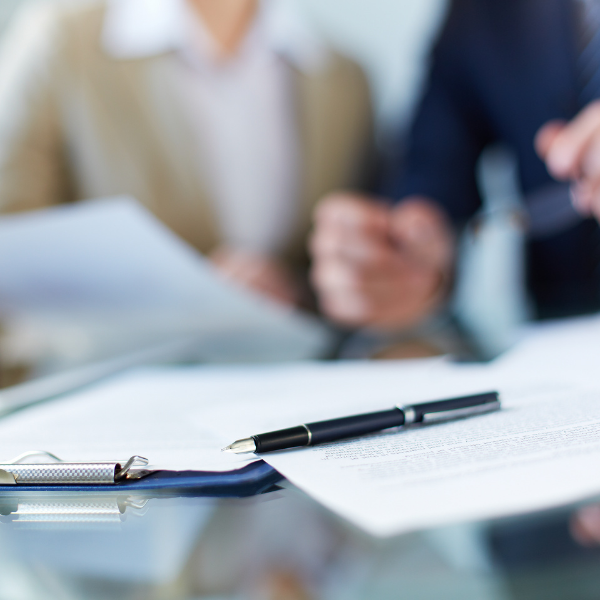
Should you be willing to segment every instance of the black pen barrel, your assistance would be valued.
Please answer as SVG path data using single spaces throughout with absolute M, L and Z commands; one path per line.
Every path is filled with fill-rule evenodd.
M 427 421 L 434 421 L 433 417 L 437 415 L 442 418 L 448 414 L 458 418 L 484 412 L 486 405 L 492 410 L 500 406 L 497 392 L 486 393 L 406 406 L 402 409 L 397 407 L 388 410 L 311 423 L 290 428 L 252 436 L 255 444 L 255 452 L 260 453 L 298 447 L 315 445 L 359 436 L 405 425 L 424 422 L 427 415 Z M 483 411 L 477 411 L 476 407 L 484 407 Z
M 252 436 L 256 446 L 256 453 L 268 452 L 285 449 L 309 445 L 309 433 L 306 427 L 302 426 L 298 426 L 290 428 Z
M 373 413 L 359 415 L 306 424 L 311 433 L 310 445 L 318 444 L 348 438 L 359 436 L 379 431 L 390 428 L 402 426 L 405 421 L 404 413 L 397 408 Z
M 359 436 L 403 425 L 405 420 L 403 412 L 397 408 L 389 410 L 312 423 L 304 425 L 253 436 L 256 447 L 255 453 L 268 452 L 290 448 L 306 446 Z

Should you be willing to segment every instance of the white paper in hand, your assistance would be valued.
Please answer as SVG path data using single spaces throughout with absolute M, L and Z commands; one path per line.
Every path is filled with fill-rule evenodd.
M 97 359 L 116 352 L 115 339 L 126 344 L 120 350 L 128 351 L 181 336 L 196 335 L 201 343 L 200 356 L 206 360 L 282 360 L 318 357 L 326 351 L 331 341 L 331 333 L 316 319 L 273 303 L 224 280 L 201 255 L 170 231 L 149 212 L 132 199 L 119 198 L 85 202 L 0 218 L 0 309 L 56 325 L 55 329 L 68 330 L 68 325 L 86 331 L 99 350 Z

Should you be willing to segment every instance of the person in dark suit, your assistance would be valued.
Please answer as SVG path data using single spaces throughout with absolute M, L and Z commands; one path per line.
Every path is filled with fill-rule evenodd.
M 394 165 L 393 176 L 387 184 L 387 194 L 401 202 L 376 202 L 364 196 L 340 193 L 325 198 L 316 213 L 316 226 L 312 244 L 314 260 L 313 276 L 325 314 L 346 325 L 382 328 L 400 328 L 416 324 L 444 302 L 452 281 L 455 233 L 482 205 L 476 182 L 476 165 L 485 147 L 501 141 L 516 154 L 521 187 L 531 219 L 531 232 L 527 244 L 527 278 L 539 318 L 589 312 L 600 308 L 600 229 L 593 215 L 600 216 L 600 74 L 600 1 L 586 0 L 455 0 L 433 52 L 429 80 L 409 137 L 403 166 Z

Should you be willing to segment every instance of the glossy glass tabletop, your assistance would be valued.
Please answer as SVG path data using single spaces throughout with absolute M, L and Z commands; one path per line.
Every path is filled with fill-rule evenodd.
M 600 555 L 595 549 L 583 549 L 570 539 L 567 524 L 569 509 L 492 523 L 466 524 L 383 539 L 372 538 L 331 513 L 286 482 L 266 493 L 247 498 L 144 497 L 121 494 L 65 494 L 5 493 L 0 500 L 0 598 L 22 600 L 54 598 L 67 599 L 285 599 L 426 598 L 494 600 L 567 598 L 571 600 L 600 597 Z
M 285 481 L 257 496 L 241 498 L 150 496 L 125 491 L 96 493 L 28 492 L 16 489 L 0 491 L 0 600 L 100 600 L 109 599 L 306 600 L 403 599 L 484 600 L 584 600 L 600 598 L 600 550 L 578 546 L 569 533 L 569 520 L 575 507 L 489 523 L 470 523 L 383 539 L 371 537 L 329 511 Z M 4 379 L 4 386 L 15 383 L 14 378 Z M 25 372 L 13 376 L 27 379 Z

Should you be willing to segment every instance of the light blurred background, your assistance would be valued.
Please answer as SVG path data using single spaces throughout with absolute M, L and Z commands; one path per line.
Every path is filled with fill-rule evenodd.
M 288 0 L 294 2 L 326 40 L 361 64 L 367 73 L 371 83 L 379 132 L 386 134 L 380 137 L 384 142 L 392 131 L 405 129 L 409 123 L 420 94 L 427 70 L 427 56 L 448 8 L 450 0 L 307 0 Z M 466 321 L 476 319 L 474 324 L 467 323 L 467 327 L 489 340 L 499 339 L 486 354 L 494 355 L 508 345 L 505 332 L 512 329 L 497 314 L 507 314 L 511 324 L 520 321 L 523 312 L 521 299 L 513 300 L 512 288 L 519 285 L 520 272 L 510 279 L 515 281 L 515 286 L 504 286 L 502 291 L 507 298 L 500 298 L 495 280 L 483 285 L 482 273 L 495 273 L 514 270 L 512 266 L 520 261 L 519 236 L 514 234 L 512 225 L 504 223 L 501 218 L 496 233 L 493 227 L 490 238 L 480 226 L 478 240 L 468 239 L 458 283 L 457 290 L 456 312 Z M 492 160 L 492 175 L 482 189 L 486 205 L 495 204 L 494 198 L 511 205 L 514 197 L 511 185 L 493 173 L 512 171 L 497 166 L 502 160 Z M 53 2 L 57 0 L 0 0 L 0 44 L 12 18 L 24 4 L 35 2 Z M 501 305 L 502 310 L 494 310 L 495 305 Z M 74 3 L 90 0 L 69 0 Z M 508 312 L 503 305 L 513 307 Z
M 436 33 L 448 4 L 447 0 L 338 0 L 294 0 L 311 19 L 319 30 L 340 49 L 360 62 L 369 74 L 373 87 L 380 125 L 401 127 L 406 124 L 418 95 L 424 72 L 427 51 Z M 0 0 L 0 33 L 4 31 L 13 13 L 26 2 L 54 0 Z

